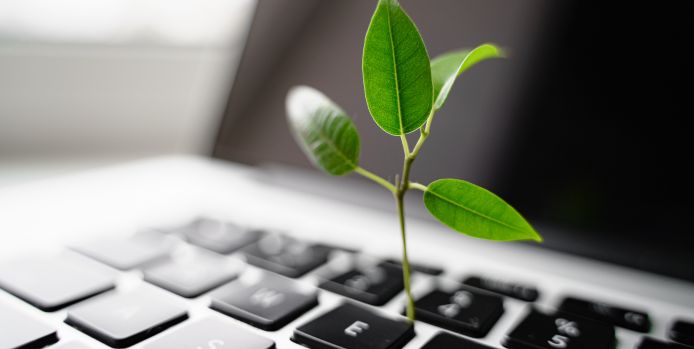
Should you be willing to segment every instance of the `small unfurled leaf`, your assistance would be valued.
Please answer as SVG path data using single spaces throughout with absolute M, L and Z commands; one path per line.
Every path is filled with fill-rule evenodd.
M 443 105 L 456 79 L 460 74 L 474 65 L 482 61 L 493 58 L 503 57 L 503 53 L 501 49 L 491 44 L 483 44 L 471 50 L 467 49 L 446 53 L 435 58 L 431 63 L 431 67 L 434 91 L 434 105 L 435 109 L 440 109 Z
M 465 181 L 456 179 L 441 179 L 433 182 L 428 186 L 424 194 L 424 204 L 431 214 L 444 224 L 457 231 L 474 237 L 498 241 L 527 240 L 543 241 L 541 237 L 534 229 L 513 207 L 497 196 L 486 189 Z
M 368 108 L 377 125 L 390 135 L 403 135 L 416 130 L 423 125 L 430 113 L 433 101 L 433 91 L 429 58 L 423 41 L 415 25 L 395 0 L 380 0 L 373 16 L 366 35 L 363 52 L 362 67 L 365 95 Z
M 318 167 L 331 175 L 343 175 L 352 171 L 358 166 L 360 146 L 359 135 L 351 119 L 334 103 L 319 91 L 307 86 L 296 86 L 291 89 L 287 96 L 286 105 L 289 123 L 295 138 L 311 161 Z

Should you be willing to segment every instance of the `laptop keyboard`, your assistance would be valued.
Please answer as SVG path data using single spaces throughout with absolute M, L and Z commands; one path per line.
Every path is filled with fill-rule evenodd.
M 139 288 L 130 292 L 109 294 L 80 304 L 68 310 L 68 314 L 65 322 L 79 330 L 86 333 L 112 347 L 119 348 L 127 347 L 164 330 L 184 320 L 188 317 L 186 309 L 175 302 L 171 296 L 160 290 L 143 285 Z
M 103 240 L 72 248 L 87 258 L 81 260 L 63 257 L 11 261 L 0 265 L 0 288 L 36 308 L 34 312 L 23 312 L 0 300 L 0 348 L 40 348 L 54 344 L 51 348 L 74 349 L 92 348 L 93 343 L 61 339 L 61 332 L 47 324 L 40 313 L 65 311 L 64 323 L 110 347 L 123 348 L 142 343 L 138 348 L 265 349 L 276 347 L 277 333 L 290 337 L 293 343 L 311 348 L 395 349 L 404 347 L 419 335 L 402 314 L 404 304 L 398 304 L 398 312 L 384 306 L 403 293 L 402 271 L 397 261 L 364 256 L 356 251 L 310 241 L 299 240 L 287 235 L 244 228 L 235 224 L 202 219 L 180 228 L 142 233 L 128 239 Z M 491 275 L 468 275 L 459 282 L 438 280 L 444 278 L 442 268 L 413 263 L 413 271 L 434 281 L 429 291 L 416 293 L 418 324 L 428 324 L 439 330 L 418 341 L 418 348 L 501 348 L 520 349 L 591 348 L 617 348 L 616 329 L 644 334 L 635 348 L 685 348 L 694 346 L 694 324 L 685 319 L 674 320 L 666 340 L 648 335 L 654 321 L 643 309 L 622 307 L 573 295 L 564 297 L 553 312 L 538 308 L 533 304 L 543 293 L 535 285 L 501 280 Z M 522 303 L 526 311 L 515 319 L 499 343 L 480 342 L 497 326 L 510 301 Z M 124 290 L 118 282 L 119 275 L 131 275 L 146 281 Z M 321 308 L 321 295 L 326 292 L 342 299 L 329 308 Z M 111 273 L 99 273 L 85 265 L 85 261 L 111 266 Z M 201 316 L 186 305 L 192 300 L 211 308 Z
M 0 304 L 0 348 L 39 348 L 54 343 L 58 341 L 58 337 L 55 329 L 36 319 L 26 315 L 9 307 Z
M 277 330 L 318 304 L 317 291 L 313 288 L 307 287 L 293 280 L 261 271 L 262 272 L 249 272 L 242 277 L 216 290 L 210 294 L 212 308 L 220 312 L 264 330 L 271 331 Z
M 461 285 L 461 288 L 451 292 L 447 292 L 437 289 L 415 301 L 416 312 L 418 319 L 451 331 L 477 338 L 481 338 L 485 336 L 503 313 L 503 301 L 501 297 Z
M 383 349 L 400 348 L 415 336 L 414 326 L 403 318 L 398 319 L 386 316 L 368 308 L 350 303 L 345 303 L 315 319 L 310 321 L 294 330 L 293 340 L 310 348 L 322 349 L 343 348 Z

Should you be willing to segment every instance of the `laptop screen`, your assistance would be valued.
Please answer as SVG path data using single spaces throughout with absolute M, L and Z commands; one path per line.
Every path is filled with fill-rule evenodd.
M 487 186 L 509 201 L 538 226 L 546 241 L 543 246 L 694 281 L 693 235 L 687 214 L 692 211 L 691 169 L 687 166 L 692 141 L 684 120 L 693 112 L 686 87 L 691 70 L 684 54 L 691 45 L 691 25 L 681 5 L 649 3 L 648 8 L 633 4 L 629 9 L 614 9 L 578 1 L 558 3 L 538 0 L 516 4 L 501 1 L 471 0 L 445 4 L 448 8 L 428 8 L 425 4 L 402 1 L 417 24 L 432 56 L 453 48 L 494 41 L 510 49 L 511 59 L 486 62 L 464 75 L 432 129 L 432 135 L 413 171 L 413 177 L 422 182 L 442 177 L 459 177 Z M 362 136 L 362 164 L 385 176 L 399 171 L 400 141 L 385 135 L 373 124 L 364 104 L 360 70 L 362 41 L 373 3 L 297 2 L 298 21 L 284 24 L 282 50 L 277 52 L 271 67 L 257 68 L 252 57 L 271 36 L 263 35 L 263 26 L 256 21 L 239 75 L 246 73 L 263 79 L 237 80 L 215 148 L 216 157 L 255 164 L 278 163 L 311 168 L 288 133 L 284 112 L 284 95 L 293 84 L 310 84 L 324 91 L 352 115 Z M 261 5 L 257 13 L 266 22 L 279 9 Z
M 691 67 L 685 56 L 679 53 L 692 48 L 691 24 L 673 4 L 633 8 L 631 13 L 607 8 L 597 12 L 590 3 L 576 2 L 559 15 L 555 30 L 546 37 L 546 47 L 529 68 L 532 73 L 531 89 L 522 92 L 514 123 L 514 129 L 497 183 L 500 192 L 530 217 L 554 227 L 555 234 L 564 234 L 569 238 L 555 243 L 547 239 L 552 247 L 694 280 L 694 252 L 694 236 L 687 217 L 694 207 L 691 200 L 693 171 L 686 163 L 691 156 L 690 128 L 684 126 L 685 118 L 694 112 L 688 90 Z

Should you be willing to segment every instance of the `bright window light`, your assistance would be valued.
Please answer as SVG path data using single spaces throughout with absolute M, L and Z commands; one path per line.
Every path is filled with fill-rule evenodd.
M 66 43 L 91 43 L 114 44 L 152 43 L 177 46 L 228 46 L 234 44 L 231 39 L 246 31 L 249 18 L 253 12 L 257 0 L 48 0 L 1 0 L 0 5 L 0 41 L 32 41 Z

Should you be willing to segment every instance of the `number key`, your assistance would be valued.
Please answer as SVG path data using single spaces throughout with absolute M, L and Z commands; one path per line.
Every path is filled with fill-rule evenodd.
M 529 302 L 533 302 L 537 300 L 539 296 L 539 292 L 535 287 L 519 283 L 506 281 L 504 280 L 478 276 L 474 275 L 466 278 L 463 282 L 464 284 L 482 289 L 499 294 Z
M 499 296 L 463 286 L 454 292 L 445 292 L 441 290 L 435 290 L 414 302 L 418 319 L 449 330 L 475 337 L 484 337 L 503 313 L 503 300 Z
M 228 254 L 237 250 L 256 241 L 261 237 L 261 233 L 258 231 L 242 227 L 232 223 L 224 222 L 205 218 L 201 218 L 182 228 L 184 238 L 192 244 L 208 249 L 221 254 Z
M 639 332 L 648 332 L 650 328 L 650 322 L 648 314 L 642 311 L 617 307 L 608 304 L 571 297 L 566 297 L 559 307 L 560 311 L 574 314 L 613 325 Z
M 537 349 L 541 348 L 552 349 L 558 348 L 563 349 L 589 348 L 594 349 L 610 349 L 615 347 L 615 334 L 614 327 L 606 324 L 564 314 L 548 315 L 532 309 L 520 324 L 508 334 L 503 343 L 505 347 L 512 349 Z
M 321 288 L 373 305 L 383 305 L 403 289 L 402 270 L 398 267 L 388 263 L 380 263 L 382 264 L 361 268 L 356 268 L 339 275 L 321 284 Z
M 297 240 L 284 235 L 272 234 L 242 249 L 244 253 L 248 263 L 256 266 L 288 277 L 297 278 L 325 263 L 332 249 L 324 245 L 312 244 Z

